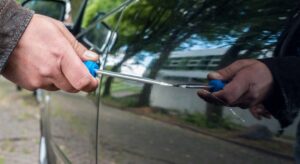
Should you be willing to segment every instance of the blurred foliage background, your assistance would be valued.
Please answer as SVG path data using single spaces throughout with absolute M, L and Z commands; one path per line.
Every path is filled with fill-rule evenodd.
M 105 1 L 98 0 L 90 0 L 87 8 L 86 11 L 83 24 L 83 27 L 87 27 L 88 25 L 95 16 L 100 13 L 105 13 L 116 7 L 121 4 L 124 0 Z M 78 0 L 76 1 L 80 1 L 82 0 Z
M 113 0 L 115 1 L 108 0 L 110 1 L 102 0 L 89 0 L 84 17 L 84 20 L 82 25 L 83 27 L 87 27 L 91 21 L 97 14 L 102 13 L 104 14 L 105 13 L 116 7 L 123 2 L 125 1 L 123 0 Z M 75 20 L 76 20 L 78 13 L 78 12 L 83 1 L 81 0 L 71 0 L 71 15 L 74 21 Z M 19 4 L 25 1 L 26 0 L 16 0 Z

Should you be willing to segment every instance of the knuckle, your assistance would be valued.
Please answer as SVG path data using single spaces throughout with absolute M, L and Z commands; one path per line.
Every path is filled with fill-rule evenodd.
M 28 88 L 29 86 L 29 90 L 35 90 L 42 87 L 42 81 L 40 79 L 36 79 L 32 78 L 32 80 L 29 80 L 29 84 Z
M 47 66 L 48 67 L 40 67 L 39 70 L 39 74 L 43 77 L 50 77 L 52 75 L 53 71 L 51 67 Z
M 58 21 L 55 20 L 54 22 L 59 28 L 64 29 L 65 27 L 65 26 L 62 22 Z
M 224 100 L 226 104 L 231 105 L 233 105 L 236 99 L 234 95 L 232 93 L 228 92 L 224 92 L 223 97 Z
M 258 99 L 259 97 L 259 93 L 255 92 L 251 92 L 249 99 L 252 101 L 254 101 Z
M 59 46 L 57 46 L 57 47 L 51 50 L 51 52 L 54 56 L 59 58 L 63 56 L 63 55 L 68 53 L 68 52 L 65 47 Z M 66 44 L 65 41 L 63 41 L 63 40 L 59 42 L 58 45 L 65 45 Z
M 249 107 L 253 107 L 253 106 L 257 105 L 257 102 L 253 101 L 250 101 L 248 105 Z
M 234 61 L 232 65 L 240 65 L 245 62 L 242 60 L 236 60 L 238 61 Z
M 76 82 L 74 87 L 76 88 L 74 89 L 81 90 L 82 90 L 91 84 L 91 79 L 87 76 L 82 77 L 78 82 Z
M 227 74 L 225 75 L 230 74 L 234 71 L 233 70 L 231 66 L 230 66 L 223 69 L 224 74 Z
M 86 91 L 90 92 L 96 90 L 98 86 L 98 84 L 94 84 L 96 85 L 91 86 L 91 88 Z
M 72 46 L 75 50 L 79 48 L 79 43 L 76 39 L 72 39 L 71 44 Z
M 56 81 L 56 83 L 58 87 L 59 88 L 64 91 L 71 93 L 75 93 L 80 92 L 78 90 L 73 87 L 72 86 L 71 84 L 64 80 L 59 80 L 61 81 Z
M 229 105 L 233 105 L 235 101 L 235 97 L 231 95 L 228 95 L 225 100 L 226 100 L 226 101 Z
M 236 61 L 237 66 L 238 65 L 243 65 L 241 66 L 248 65 L 255 62 L 257 60 L 251 59 L 243 59 Z
M 57 21 L 58 25 L 64 28 L 65 27 L 63 23 L 59 21 Z
M 260 93 L 256 86 L 258 86 L 254 83 L 251 83 L 249 87 L 249 92 L 248 90 L 249 94 L 249 97 L 251 101 L 255 101 L 256 100 L 260 97 Z
M 245 59 L 243 59 L 236 61 L 235 64 L 238 65 L 244 65 L 248 63 L 249 61 Z

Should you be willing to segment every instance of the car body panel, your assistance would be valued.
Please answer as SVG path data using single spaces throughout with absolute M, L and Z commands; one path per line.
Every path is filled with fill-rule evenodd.
M 42 115 L 42 130 L 46 136 L 48 155 L 54 163 L 169 163 L 277 163 L 293 163 L 293 144 L 295 137 L 296 125 L 290 126 L 282 137 L 277 138 L 273 135 L 281 128 L 275 119 L 257 121 L 247 110 L 217 106 L 208 104 L 199 98 L 195 89 L 187 89 L 145 84 L 144 83 L 105 76 L 100 76 L 101 84 L 94 93 L 82 93 L 70 94 L 63 92 L 45 92 L 44 99 L 45 109 Z M 106 17 L 102 21 L 118 36 L 114 47 L 112 40 L 115 41 L 112 34 L 106 47 L 96 44 L 103 54 L 104 62 L 102 66 L 105 70 L 157 80 L 170 83 L 207 83 L 206 76 L 209 72 L 219 69 L 238 59 L 271 57 L 283 31 L 298 4 L 296 0 L 280 1 L 268 0 L 264 1 L 252 0 L 248 1 L 178 0 L 165 1 L 151 0 L 140 0 L 128 3 Z M 129 1 L 92 1 L 96 4 L 105 3 L 107 8 L 88 8 L 87 13 L 108 12 Z M 92 19 L 88 19 L 85 24 L 91 23 Z
M 88 163 L 90 164 L 97 163 L 97 137 L 98 115 L 98 109 L 100 85 L 94 92 L 88 93 L 82 92 L 69 94 L 63 91 L 53 92 L 42 92 L 41 98 L 45 100 L 40 102 L 46 107 L 44 108 L 42 118 L 44 133 L 46 140 L 48 159 L 48 163 Z M 96 17 L 94 20 L 89 20 L 100 22 L 82 38 L 85 45 L 94 50 L 104 55 L 111 46 L 114 41 L 116 36 L 112 30 L 115 26 L 110 23 L 109 18 L 103 19 Z M 108 14 L 114 16 L 117 12 L 113 12 Z M 101 21 L 96 20 L 101 19 Z M 93 34 L 97 33 L 97 35 Z
M 102 80 L 99 118 L 98 155 L 99 163 L 220 163 L 267 163 L 293 163 L 293 142 L 295 138 L 296 125 L 289 127 L 283 137 L 279 138 L 273 137 L 281 127 L 275 119 L 257 121 L 248 111 L 237 108 L 224 108 L 206 103 L 197 96 L 197 90 L 145 84 L 139 82 L 104 76 Z M 118 29 L 118 40 L 107 59 L 105 70 L 148 78 L 170 83 L 207 83 L 206 77 L 207 73 L 225 66 L 239 59 L 250 58 L 264 58 L 271 57 L 283 31 L 298 2 L 290 1 L 284 3 L 271 1 L 192 1 L 157 1 L 141 0 L 124 10 Z M 116 23 L 117 18 L 112 18 Z
M 95 100 L 85 93 L 72 94 L 72 95 L 65 93 L 61 92 L 57 92 L 50 95 L 51 99 L 49 105 L 49 120 L 50 138 L 48 138 L 50 142 L 51 146 L 55 148 L 57 154 L 61 153 L 60 155 L 66 156 L 69 161 L 73 163 L 95 163 L 96 146 L 96 137 L 97 133 L 96 129 L 97 121 L 97 106 Z

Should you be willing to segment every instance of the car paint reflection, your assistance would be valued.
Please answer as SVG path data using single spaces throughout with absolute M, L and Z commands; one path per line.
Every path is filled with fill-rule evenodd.
M 50 110 L 49 113 L 50 119 L 49 119 L 51 134 L 51 138 L 50 140 L 51 146 L 55 147 L 56 152 L 55 153 L 59 156 L 63 156 L 62 160 L 63 159 L 70 161 L 72 163 L 96 163 L 95 153 L 96 155 L 96 139 L 97 131 L 96 133 L 97 117 L 97 107 L 94 96 L 86 94 L 87 93 L 70 94 L 62 92 L 51 93 L 51 100 L 49 106 Z

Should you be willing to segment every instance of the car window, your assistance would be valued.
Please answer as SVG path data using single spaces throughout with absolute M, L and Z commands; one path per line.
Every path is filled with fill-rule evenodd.
M 293 163 L 293 143 L 295 139 L 296 124 L 290 126 L 280 138 L 274 136 L 281 127 L 275 119 L 257 121 L 248 111 L 237 108 L 226 108 L 209 104 L 197 97 L 197 90 L 177 88 L 146 84 L 123 79 L 104 76 L 102 80 L 100 111 L 100 129 L 98 159 L 106 162 L 131 163 L 200 163 L 217 163 L 221 161 L 225 163 Z M 238 59 L 251 58 L 266 58 L 272 56 L 281 34 L 298 4 L 296 0 L 280 1 L 269 0 L 265 1 L 252 0 L 248 1 L 178 0 L 165 1 L 151 0 L 141 0 L 126 9 L 123 14 L 117 31 L 118 39 L 106 60 L 105 70 L 152 79 L 175 84 L 182 83 L 206 83 L 207 73 L 216 70 L 229 64 Z M 117 18 L 110 18 L 116 22 Z
M 25 7 L 35 11 L 35 13 L 45 15 L 58 20 L 64 20 L 64 16 L 63 13 L 65 13 L 66 4 L 62 1 L 63 2 L 57 1 L 29 1 L 23 6 Z
M 93 18 L 98 14 L 103 14 L 103 15 L 110 12 L 112 10 L 116 8 L 124 2 L 126 0 L 117 0 L 113 1 L 103 0 L 104 1 L 98 0 L 90 0 L 86 10 L 85 17 L 85 19 L 83 23 L 83 27 L 84 26 L 88 25 L 91 20 L 91 18 Z
M 100 1 L 90 1 L 86 10 L 82 24 L 83 29 L 84 27 L 83 33 L 78 34 L 77 37 L 82 38 L 89 48 L 90 47 L 100 54 L 102 54 L 102 58 L 106 58 L 108 49 L 110 49 L 114 44 L 117 37 L 116 32 L 123 12 L 126 7 L 131 4 L 135 0 L 126 0 L 128 1 L 123 0 L 123 1 L 110 2 L 103 1 L 103 5 L 97 5 Z

